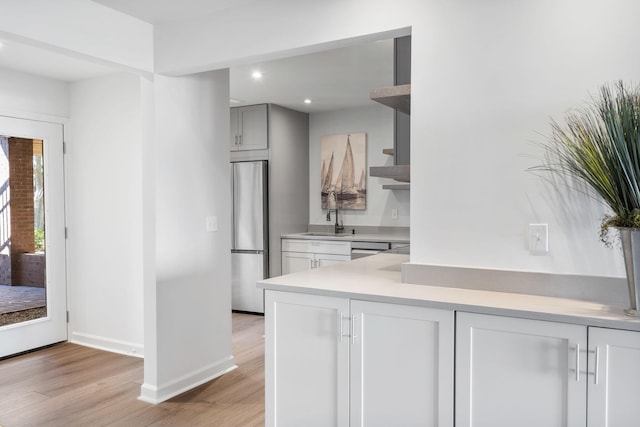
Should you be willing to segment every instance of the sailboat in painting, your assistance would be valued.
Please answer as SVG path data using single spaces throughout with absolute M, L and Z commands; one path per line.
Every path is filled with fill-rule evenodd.
M 333 174 L 334 155 L 332 153 L 328 169 L 325 174 L 325 168 L 323 163 L 322 173 L 321 178 L 322 176 L 322 183 L 321 192 L 322 196 L 326 196 L 330 193 L 331 189 L 331 181 Z
M 338 200 L 357 198 L 359 196 L 358 189 L 355 185 L 355 176 L 353 154 L 349 136 L 347 138 L 347 144 L 345 152 L 345 156 L 341 168 L 340 173 L 336 182 L 335 189 L 336 196 Z
M 359 134 L 355 136 L 353 147 L 351 140 L 352 135 L 338 135 L 325 138 L 335 140 L 326 143 L 323 139 L 321 177 L 321 209 L 366 209 L 366 178 L 365 169 L 361 165 L 366 164 L 364 156 L 366 152 L 366 143 L 364 134 Z M 356 171 L 354 156 L 354 146 L 358 159 L 358 168 Z M 334 178 L 334 164 L 340 168 L 336 178 Z M 344 154 L 341 164 L 336 160 L 342 153 L 344 149 Z M 346 136 L 346 142 L 338 140 Z
M 364 169 L 362 169 L 358 186 L 358 192 L 361 194 L 365 194 L 366 192 L 366 177 Z

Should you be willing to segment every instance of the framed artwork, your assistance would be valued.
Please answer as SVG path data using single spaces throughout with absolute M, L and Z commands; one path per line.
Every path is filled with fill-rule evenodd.
M 366 154 L 366 134 L 362 133 L 348 134 L 323 136 L 321 140 L 321 209 L 341 209 L 362 210 L 366 209 L 366 179 L 367 175 Z

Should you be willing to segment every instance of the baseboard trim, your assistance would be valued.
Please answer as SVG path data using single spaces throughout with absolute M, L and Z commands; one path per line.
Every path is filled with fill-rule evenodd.
M 129 356 L 144 358 L 144 346 L 141 344 L 117 340 L 95 335 L 78 332 L 71 332 L 69 342 L 80 345 Z
M 212 380 L 236 369 L 237 368 L 233 355 L 229 357 L 200 369 L 191 372 L 173 380 L 157 386 L 145 383 L 141 387 L 141 392 L 138 400 L 153 404 L 158 404 Z

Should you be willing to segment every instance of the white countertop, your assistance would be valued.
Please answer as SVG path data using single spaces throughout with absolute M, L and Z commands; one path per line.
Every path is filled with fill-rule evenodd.
M 409 234 L 387 233 L 383 232 L 377 233 L 355 233 L 357 234 L 346 233 L 338 234 L 317 232 L 313 234 L 305 233 L 293 233 L 281 235 L 281 238 L 292 239 L 317 240 L 327 240 L 350 241 L 368 241 L 381 242 L 404 243 L 409 243 L 410 239 Z
M 360 299 L 372 301 L 414 305 L 477 313 L 490 314 L 602 327 L 640 331 L 640 318 L 632 318 L 624 315 L 623 311 L 626 307 L 602 304 L 580 300 L 499 292 L 431 285 L 417 285 L 401 283 L 401 264 L 409 261 L 408 255 L 388 254 L 380 254 L 335 265 L 273 278 L 258 282 L 258 286 L 265 289 Z

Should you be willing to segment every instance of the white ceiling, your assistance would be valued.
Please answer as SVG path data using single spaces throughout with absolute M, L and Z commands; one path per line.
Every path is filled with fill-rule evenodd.
M 309 112 L 328 111 L 374 104 L 369 98 L 369 91 L 376 87 L 393 85 L 393 40 L 383 40 L 334 50 L 244 66 L 231 68 L 230 73 L 230 91 L 232 99 L 242 101 L 231 105 L 245 105 L 264 102 L 275 103 L 298 111 Z M 263 77 L 257 81 L 250 76 L 255 69 L 263 72 Z M 312 104 L 304 104 L 305 97 L 311 99 Z
M 239 7 L 254 2 L 263 1 L 265 0 L 92 0 L 98 3 L 153 24 L 167 22 L 179 21 L 196 17 L 215 13 L 227 9 Z
M 242 101 L 231 105 L 245 105 L 259 103 L 274 103 L 303 112 L 314 112 L 334 110 L 358 106 L 372 105 L 368 95 L 370 90 L 375 87 L 391 85 L 393 81 L 393 44 L 391 40 L 386 40 L 356 45 L 324 52 L 230 68 L 231 98 Z M 70 82 L 107 74 L 114 72 L 112 68 L 41 48 L 9 40 L 0 40 L 0 68 L 7 68 Z M 186 19 L 262 0 L 93 0 L 99 3 L 148 22 L 155 23 Z M 261 81 L 254 81 L 250 74 L 255 70 L 261 70 L 264 75 Z M 303 103 L 304 98 L 312 99 L 312 103 L 308 105 Z

